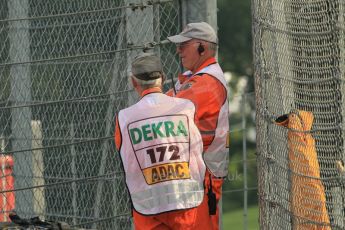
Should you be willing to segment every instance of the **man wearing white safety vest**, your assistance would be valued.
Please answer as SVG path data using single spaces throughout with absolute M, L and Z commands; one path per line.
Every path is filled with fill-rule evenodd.
M 218 39 L 215 31 L 210 25 L 204 22 L 188 23 L 181 33 L 167 39 L 176 44 L 177 52 L 181 60 L 182 65 L 187 71 L 178 76 L 178 80 L 173 89 L 166 93 L 169 95 L 190 100 L 196 105 L 196 124 L 200 131 L 202 136 L 204 148 L 204 158 L 207 168 L 207 172 L 205 178 L 206 192 L 208 196 L 209 211 L 211 216 L 214 230 L 219 229 L 219 214 L 218 201 L 221 199 L 223 178 L 227 176 L 228 171 L 229 157 L 228 143 L 229 139 L 228 133 L 229 129 L 229 114 L 226 83 L 222 70 L 215 58 L 217 50 Z
M 190 100 L 170 97 L 162 93 L 162 84 L 164 77 L 161 64 L 159 58 L 153 54 L 141 54 L 135 58 L 132 64 L 132 84 L 141 97 L 137 103 L 119 112 L 116 118 L 115 143 L 117 148 L 120 153 L 126 176 L 126 183 L 132 200 L 134 225 L 136 230 L 166 230 L 170 229 L 203 230 L 212 229 L 211 220 L 207 208 L 207 201 L 204 191 L 204 179 L 206 167 L 202 157 L 203 146 L 200 133 L 194 122 L 195 106 Z

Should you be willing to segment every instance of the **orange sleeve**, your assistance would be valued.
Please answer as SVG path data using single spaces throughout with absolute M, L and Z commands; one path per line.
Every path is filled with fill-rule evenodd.
M 119 151 L 122 143 L 122 140 L 121 133 L 119 125 L 118 116 L 116 116 L 116 120 L 115 135 L 114 140 L 115 138 L 115 144 L 117 151 Z
M 191 79 L 185 82 L 181 89 L 182 90 L 177 93 L 176 97 L 185 98 L 191 100 L 195 104 L 196 108 L 196 113 L 195 122 L 200 131 L 202 135 L 204 146 L 204 151 L 210 145 L 214 138 L 215 130 L 217 126 L 218 118 L 219 113 L 222 106 L 226 101 L 227 95 L 226 89 L 220 81 L 214 77 L 207 74 L 205 74 L 201 76 L 195 76 Z

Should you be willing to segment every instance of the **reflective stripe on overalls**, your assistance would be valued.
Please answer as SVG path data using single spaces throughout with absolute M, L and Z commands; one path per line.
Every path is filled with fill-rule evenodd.
M 214 135 L 214 139 L 204 154 L 204 159 L 207 166 L 211 173 L 216 177 L 224 177 L 228 174 L 228 170 L 229 158 L 228 149 L 226 146 L 228 135 L 229 128 L 228 113 L 229 113 L 228 102 L 226 99 L 220 110 L 218 117 L 217 126 L 215 131 L 211 131 L 201 132 L 202 135 Z M 214 63 L 202 69 L 193 75 L 198 75 L 207 74 L 212 76 L 218 79 L 223 85 L 227 89 L 226 83 L 223 72 L 220 67 L 218 63 Z

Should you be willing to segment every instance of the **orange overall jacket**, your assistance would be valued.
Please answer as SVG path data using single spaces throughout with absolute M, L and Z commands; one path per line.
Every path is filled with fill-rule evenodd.
M 189 99 L 196 105 L 196 115 L 195 122 L 201 133 L 204 146 L 204 153 L 212 142 L 214 138 L 214 134 L 211 133 L 217 128 L 218 115 L 224 102 L 227 98 L 227 90 L 219 80 L 212 76 L 207 74 L 203 74 L 200 76 L 198 75 L 191 77 L 179 75 L 178 79 L 181 86 L 179 91 L 174 96 L 174 90 L 170 89 L 166 94 L 172 96 Z M 212 177 L 212 189 L 216 196 L 217 204 L 221 196 L 223 180 L 222 178 L 216 178 Z M 219 229 L 219 211 L 217 206 L 216 214 L 211 216 L 214 230 Z M 204 68 L 216 62 L 216 58 L 210 58 L 203 63 L 195 72 L 195 73 Z M 207 170 L 205 178 L 206 193 L 207 195 L 210 182 L 211 173 Z
M 330 222 L 326 207 L 326 200 L 323 183 L 320 179 L 320 170 L 315 145 L 315 141 L 310 132 L 314 118 L 312 113 L 307 111 L 294 111 L 287 115 L 283 115 L 276 120 L 276 124 L 283 126 L 288 128 L 289 168 L 291 171 L 291 183 L 290 206 L 293 217 L 293 230 L 330 230 Z

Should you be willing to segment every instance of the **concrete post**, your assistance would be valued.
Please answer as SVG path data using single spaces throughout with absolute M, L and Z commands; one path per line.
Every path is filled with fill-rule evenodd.
M 32 186 L 32 157 L 31 152 L 22 152 L 16 153 L 15 150 L 27 149 L 31 149 L 31 112 L 30 107 L 12 108 L 12 124 L 11 122 L 12 133 L 11 137 L 14 154 L 14 164 L 15 188 L 22 188 Z M 15 63 L 22 62 L 30 61 L 30 48 L 29 25 L 29 20 L 15 20 L 10 22 L 9 27 L 10 51 L 9 53 L 11 62 Z M 25 104 L 31 101 L 31 89 L 30 64 L 18 64 L 11 66 L 10 74 L 11 76 L 11 94 L 10 99 L 13 103 L 13 105 Z M 20 215 L 33 213 L 33 194 L 31 190 L 24 190 L 16 193 L 16 212 Z M 29 0 L 8 0 L 9 19 L 27 18 L 29 10 Z
M 44 166 L 43 155 L 42 150 L 35 150 L 32 152 L 33 176 L 33 186 L 39 186 L 45 184 L 44 175 Z M 43 220 L 45 211 L 45 192 L 44 187 L 34 188 L 33 193 L 34 199 L 33 206 L 35 215 L 40 216 Z M 42 125 L 40 120 L 36 120 L 31 121 L 33 139 L 32 140 L 32 149 L 38 149 L 43 147 L 42 141 L 43 137 L 42 132 Z

